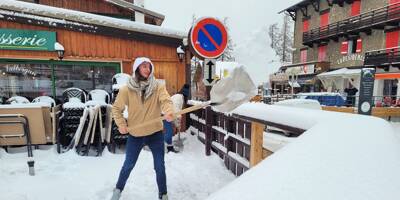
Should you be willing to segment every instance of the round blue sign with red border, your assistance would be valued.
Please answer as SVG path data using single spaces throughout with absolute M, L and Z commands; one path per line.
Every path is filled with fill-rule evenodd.
M 227 46 L 228 41 L 228 37 L 226 29 L 224 25 L 218 20 L 214 18 L 202 18 L 193 26 L 190 32 L 189 36 L 190 44 L 192 48 L 199 57 L 206 58 L 217 58 L 223 54 Z

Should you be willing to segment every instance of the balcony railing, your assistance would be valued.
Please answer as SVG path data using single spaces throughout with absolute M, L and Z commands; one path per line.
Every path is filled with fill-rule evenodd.
M 400 53 L 399 46 L 395 48 L 378 50 L 374 51 L 366 52 L 365 57 L 364 65 L 367 66 L 383 67 L 393 65 L 400 65 Z
M 373 29 L 384 29 L 385 26 L 390 25 L 396 26 L 399 21 L 400 23 L 400 3 L 396 3 L 378 9 L 363 13 L 357 16 L 351 17 L 341 21 L 333 23 L 323 27 L 313 29 L 307 32 L 303 32 L 303 45 L 310 45 L 331 39 L 336 40 L 340 37 L 344 36 L 357 34 L 361 32 L 369 33 Z

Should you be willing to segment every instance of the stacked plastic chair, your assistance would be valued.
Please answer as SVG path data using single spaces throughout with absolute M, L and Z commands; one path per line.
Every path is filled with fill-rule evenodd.
M 110 95 L 106 91 L 97 89 L 93 90 L 89 93 L 89 100 L 85 104 L 85 109 L 82 117 L 80 122 L 80 126 L 76 132 L 75 139 L 75 148 L 78 154 L 84 156 L 100 156 L 106 144 L 110 142 L 111 128 L 111 123 L 112 119 L 111 114 Z
M 60 119 L 60 130 L 57 137 L 57 150 L 60 154 L 62 150 L 67 150 L 71 147 L 71 143 L 74 137 L 76 131 L 80 123 L 80 119 L 83 114 L 85 107 L 85 103 L 87 99 L 86 93 L 82 90 L 78 88 L 68 88 L 63 92 L 62 97 L 63 95 L 62 115 Z
M 56 104 L 55 100 L 52 98 L 48 96 L 40 96 L 32 100 L 32 103 L 43 103 L 49 105 L 50 107 L 54 107 Z
M 21 96 L 14 96 L 10 98 L 6 101 L 6 103 L 11 104 L 27 104 L 31 102 L 26 98 Z
M 126 144 L 127 138 L 129 136 L 120 134 L 117 126 L 114 121 L 112 123 L 111 138 L 109 146 L 109 151 L 115 153 L 117 147 L 121 147 L 121 146 Z M 121 87 L 126 85 L 129 80 L 131 76 L 127 74 L 121 73 L 115 75 L 114 76 L 112 80 L 112 103 L 114 103 L 119 91 Z M 124 116 L 127 116 L 128 112 L 124 112 Z

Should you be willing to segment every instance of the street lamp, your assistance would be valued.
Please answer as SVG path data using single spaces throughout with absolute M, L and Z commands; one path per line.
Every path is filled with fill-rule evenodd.
M 55 51 L 57 52 L 59 60 L 61 60 L 65 57 L 64 56 L 65 51 L 63 45 L 59 44 L 61 43 L 56 42 L 54 45 Z
M 185 54 L 184 50 L 183 50 L 182 46 L 179 46 L 177 49 L 177 54 L 180 62 L 182 62 L 184 60 Z

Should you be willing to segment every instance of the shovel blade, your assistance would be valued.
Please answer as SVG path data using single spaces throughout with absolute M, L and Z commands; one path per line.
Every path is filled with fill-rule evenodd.
M 249 75 L 245 70 L 243 66 L 235 68 L 230 76 L 219 81 L 213 86 L 210 92 L 210 98 L 211 102 L 217 102 L 217 105 L 213 106 L 214 109 L 220 112 L 229 112 L 233 110 L 242 104 L 247 102 L 257 94 L 257 89 L 255 85 Z

